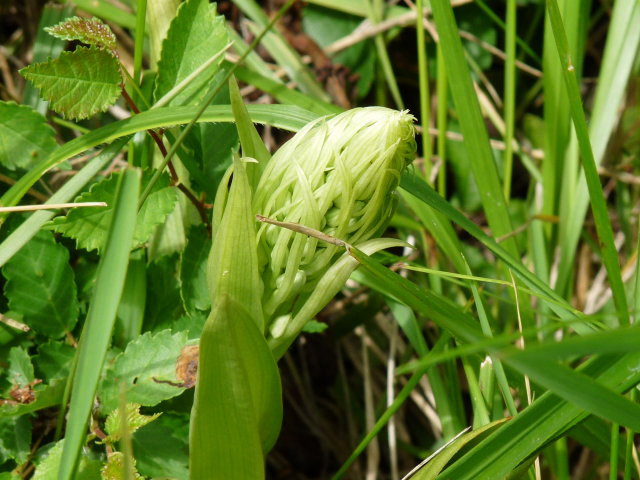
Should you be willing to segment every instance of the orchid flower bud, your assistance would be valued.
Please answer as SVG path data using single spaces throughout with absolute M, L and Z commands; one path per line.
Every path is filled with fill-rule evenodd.
M 300 224 L 353 244 L 359 243 L 381 234 L 388 224 L 396 206 L 394 191 L 406 166 L 413 160 L 416 151 L 414 117 L 405 111 L 401 112 L 381 107 L 355 108 L 333 117 L 323 117 L 307 125 L 277 151 L 266 166 L 254 195 L 253 211 L 275 220 Z M 309 294 L 339 253 L 339 247 L 266 223 L 258 230 L 258 261 L 264 286 L 263 307 L 265 321 L 288 314 L 297 298 Z

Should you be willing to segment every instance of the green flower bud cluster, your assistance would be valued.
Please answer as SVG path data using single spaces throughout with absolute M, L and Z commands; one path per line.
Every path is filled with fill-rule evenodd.
M 388 224 L 396 205 L 394 193 L 404 169 L 413 159 L 416 151 L 414 117 L 408 113 L 380 107 L 355 108 L 333 117 L 324 117 L 306 126 L 277 151 L 265 167 L 253 198 L 253 212 L 275 220 L 300 224 L 353 244 L 360 243 L 381 234 Z M 291 313 L 298 301 L 304 301 L 341 251 L 338 247 L 281 227 L 264 223 L 258 230 L 258 257 L 259 269 L 264 285 L 263 304 L 264 318 L 268 322 L 279 316 Z

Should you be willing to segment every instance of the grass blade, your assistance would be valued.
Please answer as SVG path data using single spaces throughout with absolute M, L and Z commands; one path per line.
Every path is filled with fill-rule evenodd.
M 58 478 L 60 480 L 70 480 L 74 477 L 79 459 L 80 451 L 85 440 L 87 426 L 103 364 L 109 344 L 119 302 L 124 284 L 137 214 L 136 208 L 140 185 L 140 172 L 136 170 L 126 170 L 121 178 L 115 203 L 113 219 L 110 227 L 104 255 L 99 263 L 95 287 L 77 353 L 78 360 L 73 384 L 64 446 Z

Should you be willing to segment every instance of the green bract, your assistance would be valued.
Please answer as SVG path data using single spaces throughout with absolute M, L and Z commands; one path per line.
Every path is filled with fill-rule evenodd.
M 394 193 L 403 170 L 414 158 L 416 148 L 414 123 L 414 117 L 405 111 L 401 112 L 381 107 L 356 108 L 332 117 L 323 117 L 307 125 L 276 152 L 265 168 L 254 196 L 253 210 L 257 213 L 279 221 L 297 223 L 323 232 L 352 244 L 363 242 L 380 234 L 388 224 L 396 204 Z M 262 224 L 258 232 L 258 249 L 259 267 L 264 284 L 263 307 L 265 320 L 269 321 L 282 315 L 288 315 L 308 296 L 339 252 L 338 247 L 274 225 Z

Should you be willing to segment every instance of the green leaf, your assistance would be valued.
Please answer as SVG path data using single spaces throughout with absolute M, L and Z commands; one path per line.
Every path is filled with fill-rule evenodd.
M 191 227 L 188 236 L 188 243 L 183 253 L 182 258 L 180 274 L 181 280 L 181 295 L 186 311 L 193 314 L 200 310 L 200 311 L 209 309 L 211 305 L 211 297 L 206 278 L 207 264 L 209 253 L 211 249 L 211 239 L 205 227 L 201 225 Z
M 0 418 L 0 465 L 11 459 L 15 460 L 19 464 L 26 462 L 29 457 L 32 433 L 31 432 L 32 428 L 29 415 L 22 415 L 5 418 Z
M 189 421 L 188 416 L 180 416 L 164 413 L 160 418 L 136 432 L 133 436 L 132 441 L 139 471 L 143 475 L 156 478 L 163 478 L 168 477 L 183 480 L 188 480 L 188 429 Z
M 320 47 L 324 48 L 336 41 L 352 33 L 362 22 L 361 18 L 331 9 L 309 4 L 304 7 L 302 24 L 305 32 L 318 43 Z M 358 74 L 357 87 L 357 93 L 359 98 L 366 96 L 370 89 L 375 76 L 376 56 L 375 47 L 372 41 L 368 39 L 355 44 L 333 56 L 334 63 L 346 66 L 352 72 Z
M 168 328 L 184 313 L 180 296 L 180 281 L 179 276 L 178 255 L 172 255 L 163 257 L 147 265 L 147 300 L 145 310 L 144 331 L 159 331 Z
M 57 146 L 55 139 L 55 131 L 46 123 L 46 119 L 29 107 L 15 104 L 14 102 L 0 102 L 0 165 L 12 170 L 19 169 L 28 169 L 38 160 L 46 158 Z
M 162 413 L 157 413 L 153 415 L 142 415 L 140 412 L 140 405 L 131 403 L 126 404 L 126 416 L 127 414 L 126 424 L 129 431 L 132 434 L 140 428 L 148 424 L 158 418 Z M 105 430 L 108 436 L 104 441 L 106 443 L 113 443 L 119 441 L 123 437 L 121 412 L 120 407 L 111 413 L 107 418 L 105 424 Z
M 68 250 L 55 242 L 52 233 L 41 231 L 7 262 L 2 270 L 7 282 L 5 286 L 5 294 L 8 299 L 10 308 L 23 315 L 23 320 L 37 333 L 57 339 L 73 329 L 77 320 L 78 312 L 78 304 L 76 296 L 76 287 L 72 270 L 68 263 L 69 259 Z
M 213 202 L 219 184 L 225 172 L 232 162 L 233 152 L 237 151 L 239 143 L 237 131 L 234 125 L 229 123 L 202 123 L 194 126 L 185 138 L 184 145 L 190 150 L 190 154 L 181 156 L 181 160 L 189 172 L 193 188 L 205 193 L 209 202 Z
M 409 474 L 412 480 L 433 480 L 438 475 L 447 464 L 459 451 L 473 443 L 477 443 L 479 439 L 487 435 L 497 427 L 507 420 L 506 418 L 493 422 L 475 430 L 456 437 L 439 450 L 413 470 Z
M 255 191 L 263 171 L 271 156 L 250 117 L 239 90 L 238 84 L 233 76 L 229 80 L 230 101 L 242 150 L 242 156 L 255 159 L 259 163 L 247 170 L 251 190 Z
M 232 184 L 227 196 L 226 184 L 220 189 L 215 201 L 219 212 L 224 212 L 220 219 L 220 214 L 214 215 L 213 228 L 214 238 L 208 268 L 208 280 L 212 294 L 212 306 L 221 298 L 228 296 L 245 307 L 260 331 L 264 330 L 264 322 L 261 301 L 262 286 L 258 271 L 258 258 L 255 220 L 252 209 L 252 194 L 249 184 L 247 168 L 255 167 L 255 163 L 246 167 L 244 162 L 237 158 L 234 163 Z
M 66 381 L 56 380 L 49 385 L 36 385 L 33 389 L 35 396 L 35 400 L 30 403 L 20 403 L 16 404 L 6 403 L 0 407 L 0 418 L 13 417 L 33 412 L 57 405 L 61 405 Z
M 229 41 L 224 24 L 224 18 L 216 15 L 215 4 L 211 4 L 206 0 L 189 0 L 182 4 L 168 31 L 162 47 L 161 57 L 158 63 L 158 72 L 154 94 L 155 101 L 160 99 L 182 81 L 214 56 L 220 53 Z M 170 101 L 168 105 L 180 105 L 197 103 L 207 92 L 203 89 L 218 70 L 223 58 L 223 54 L 194 79 L 179 93 Z
M 210 479 L 210 472 L 216 472 L 217 477 L 231 480 L 258 479 L 264 478 L 264 457 L 275 442 L 279 432 L 282 416 L 281 387 L 278 368 L 261 331 L 257 328 L 254 320 L 243 306 L 226 295 L 221 298 L 208 319 L 200 342 L 200 360 L 190 433 L 190 461 L 191 479 Z
M 95 17 L 90 19 L 77 17 L 72 17 L 54 26 L 45 28 L 46 31 L 55 37 L 65 40 L 77 40 L 83 43 L 101 48 L 105 48 L 113 52 L 116 50 L 116 37 L 109 27 L 99 19 Z
M 19 71 L 22 75 L 40 89 L 42 98 L 51 102 L 51 108 L 65 116 L 76 119 L 83 119 L 105 110 L 116 101 L 120 93 L 121 87 L 121 79 L 119 65 L 117 59 L 108 52 L 94 47 L 86 48 L 80 47 L 72 52 L 63 52 L 58 59 L 31 65 Z
M 135 403 L 145 406 L 153 406 L 164 400 L 174 397 L 183 392 L 184 388 L 167 383 L 159 382 L 179 382 L 176 376 L 176 364 L 187 339 L 186 333 L 180 332 L 173 335 L 168 329 L 155 334 L 148 332 L 142 335 L 137 339 L 129 343 L 125 351 L 116 357 L 113 365 L 107 372 L 99 393 L 102 410 L 109 412 L 118 408 L 121 384 L 123 384 L 127 403 Z
M 88 250 L 102 250 L 106 240 L 109 225 L 111 220 L 116 190 L 121 172 L 117 172 L 96 184 L 87 192 L 79 196 L 75 201 L 82 202 L 106 202 L 109 206 L 102 208 L 95 208 L 73 209 L 68 215 L 54 219 L 50 224 L 53 230 L 66 236 L 75 239 L 78 247 Z M 155 228 L 164 221 L 167 215 L 173 210 L 177 197 L 175 189 L 169 186 L 169 175 L 164 175 L 156 184 L 151 193 L 138 212 L 132 249 L 146 242 L 152 234 Z M 143 177 L 143 188 L 151 177 L 152 172 L 147 171 Z
M 133 238 L 140 187 L 140 171 L 133 169 L 126 169 L 123 174 L 118 186 L 115 202 L 114 213 L 107 238 L 104 255 L 100 258 L 93 294 L 80 340 L 77 354 L 74 360 L 75 369 L 66 426 L 65 444 L 60 465 L 59 480 L 77 479 L 78 464 L 86 435 L 87 425 L 93 406 L 98 385 L 115 321 L 117 309 L 124 286 L 131 245 Z
M 198 107 L 171 107 L 149 110 L 123 120 L 111 123 L 90 132 L 83 136 L 70 141 L 55 151 L 48 159 L 41 161 L 24 175 L 2 196 L 0 203 L 4 206 L 16 205 L 19 200 L 28 190 L 46 171 L 68 159 L 98 145 L 105 143 L 110 143 L 114 140 L 136 132 L 151 129 L 167 127 L 188 123 L 197 113 Z M 319 116 L 318 115 L 293 105 L 249 105 L 247 107 L 253 121 L 270 125 L 290 131 L 296 131 Z M 208 107 L 198 119 L 198 122 L 233 122 L 233 116 L 229 105 L 214 105 Z
M 9 366 L 7 373 L 8 381 L 15 387 L 21 388 L 26 386 L 34 380 L 34 371 L 29 354 L 27 352 L 23 347 L 15 346 L 9 351 L 8 360 Z
M 34 358 L 35 367 L 40 377 L 49 380 L 65 378 L 68 376 L 71 361 L 75 353 L 75 349 L 71 346 L 65 343 L 55 340 L 51 340 L 39 344 L 38 353 Z
M 64 439 L 55 444 L 47 453 L 43 460 L 37 464 L 36 470 L 31 480 L 58 480 L 58 473 L 60 468 Z M 89 459 L 87 455 L 81 455 L 79 465 L 74 480 L 95 480 L 100 478 L 100 473 L 101 461 Z
M 135 459 L 132 458 L 132 472 L 125 472 L 125 453 L 115 451 L 107 455 L 107 462 L 101 470 L 101 480 L 143 480 L 143 477 L 139 475 L 135 467 Z

